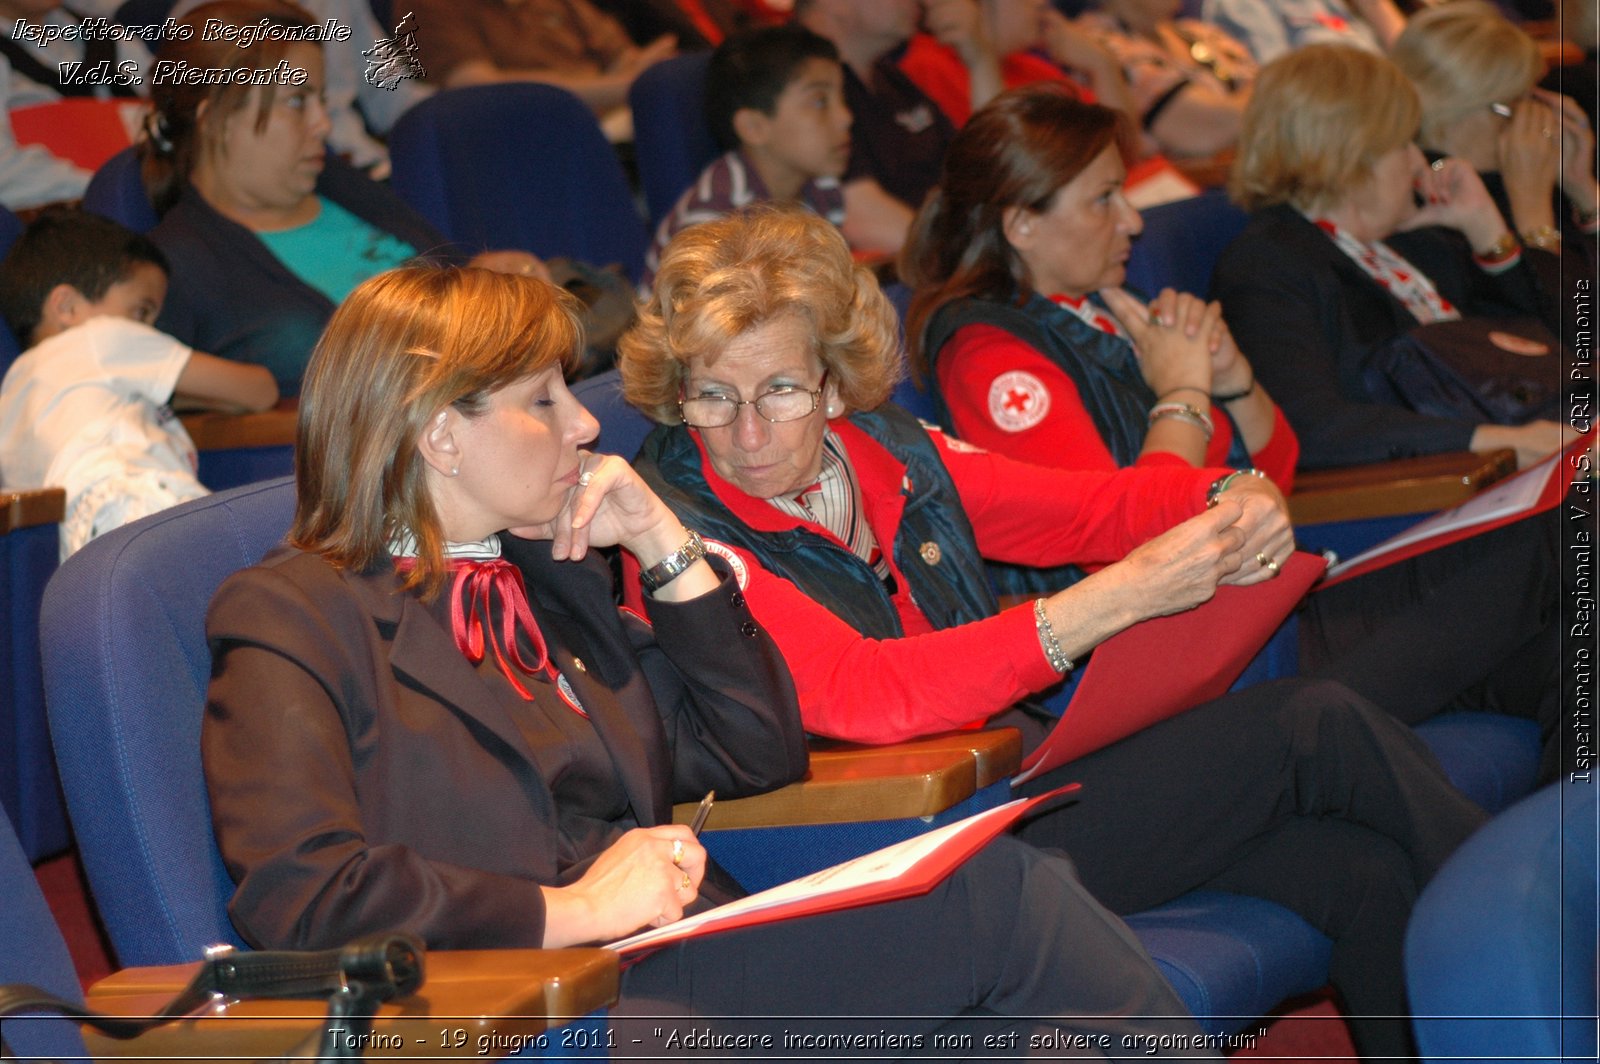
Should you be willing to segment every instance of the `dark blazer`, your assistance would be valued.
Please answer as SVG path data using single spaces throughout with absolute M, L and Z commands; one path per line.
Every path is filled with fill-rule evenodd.
M 168 258 L 171 269 L 169 293 L 155 326 L 199 350 L 230 359 L 263 365 L 272 370 L 285 394 L 295 394 L 312 350 L 335 307 L 332 301 L 291 272 L 252 231 L 216 212 L 192 185 L 149 234 Z M 394 193 L 330 155 L 315 191 L 368 223 L 414 246 L 423 256 L 458 263 L 467 258 Z
M 506 556 L 523 568 L 531 606 L 558 665 L 609 751 L 631 808 L 571 864 L 560 859 L 554 798 L 535 765 L 523 729 L 420 600 L 398 589 L 393 571 L 358 574 L 336 570 L 320 557 L 283 547 L 225 582 L 206 620 L 215 665 L 201 740 L 218 844 L 237 887 L 229 912 L 244 938 L 263 948 L 327 948 L 369 932 L 403 927 L 437 948 L 539 946 L 544 935 L 541 885 L 573 883 L 603 848 L 629 828 L 670 822 L 672 802 L 699 798 L 710 788 L 729 798 L 775 788 L 803 776 L 808 758 L 791 681 L 774 644 L 752 620 L 733 581 L 693 602 L 649 604 L 656 629 L 614 607 L 610 571 L 596 556 L 581 563 L 552 561 L 548 545 L 507 538 Z M 737 884 L 709 877 L 701 895 L 712 902 L 737 896 Z
M 1213 274 L 1212 297 L 1220 300 L 1233 336 L 1300 439 L 1300 466 L 1310 468 L 1369 463 L 1424 454 L 1466 449 L 1477 422 L 1424 415 L 1371 401 L 1361 379 L 1362 361 L 1373 348 L 1419 325 L 1401 302 L 1370 278 L 1313 224 L 1290 206 L 1277 206 L 1258 211 L 1238 238 L 1224 251 Z M 1430 229 L 1397 235 L 1386 242 L 1432 280 L 1440 292 L 1467 316 L 1538 316 L 1557 329 L 1528 262 L 1496 276 L 1477 269 L 1463 240 L 1444 230 Z

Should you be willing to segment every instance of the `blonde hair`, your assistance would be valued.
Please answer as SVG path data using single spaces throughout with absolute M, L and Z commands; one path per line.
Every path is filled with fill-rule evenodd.
M 1540 78 L 1545 65 L 1537 43 L 1490 4 L 1474 0 L 1461 0 L 1421 11 L 1410 20 L 1391 51 L 1392 61 L 1415 85 L 1422 105 L 1422 137 L 1426 146 L 1437 148 L 1455 122 L 1496 102 L 1509 103 L 1527 94 Z
M 728 343 L 748 330 L 785 315 L 799 315 L 808 325 L 814 349 L 847 408 L 871 410 L 886 400 L 902 370 L 896 313 L 869 271 L 853 263 L 849 249 L 834 225 L 804 209 L 765 206 L 694 226 L 678 234 L 665 250 L 651 294 L 639 309 L 637 321 L 617 345 L 625 398 L 658 423 L 679 423 L 678 401 L 688 362 L 697 357 L 712 365 Z
M 1379 157 L 1414 140 L 1421 112 L 1416 90 L 1393 63 L 1378 55 L 1340 45 L 1307 45 L 1274 61 L 1260 72 L 1244 116 L 1237 156 L 1229 187 L 1234 200 L 1250 211 L 1285 202 L 1303 210 L 1321 209 L 1338 202 L 1361 186 Z
M 417 563 L 404 584 L 432 597 L 444 583 L 443 532 L 428 489 L 417 441 L 430 421 L 448 406 L 471 418 L 482 413 L 491 393 L 556 363 L 570 364 L 583 346 L 577 301 L 565 291 L 536 279 L 475 268 L 414 266 L 378 274 L 355 288 L 334 312 L 310 359 L 300 398 L 296 459 L 297 510 L 288 538 L 296 547 L 321 554 L 341 569 L 367 570 L 387 557 L 387 543 L 396 532 L 407 529 L 418 541 Z

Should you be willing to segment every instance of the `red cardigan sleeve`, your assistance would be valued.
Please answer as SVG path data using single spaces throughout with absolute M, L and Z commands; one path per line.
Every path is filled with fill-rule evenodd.
M 956 432 L 965 440 L 1025 461 L 1064 469 L 1109 470 L 1117 468 L 1070 376 L 1043 354 L 1001 328 L 976 323 L 959 329 L 949 341 L 938 363 L 938 377 Z M 1264 445 L 1251 459 L 1286 493 L 1291 489 L 1299 445 L 1281 410 L 1274 408 L 1274 429 Z M 1233 439 L 1230 423 L 1219 415 L 1206 455 L 1207 465 L 1223 467 Z M 1182 457 L 1159 451 L 1139 456 L 1138 466 L 1187 466 Z
M 1046 660 L 1039 643 L 1031 606 L 1015 607 L 994 617 L 944 631 L 930 631 L 922 617 L 907 618 L 924 630 L 895 640 L 868 639 L 787 580 L 764 569 L 752 554 L 728 545 L 708 540 L 711 550 L 740 560 L 735 572 L 752 612 L 776 642 L 794 679 L 804 727 L 811 734 L 874 745 L 897 742 L 979 723 L 1059 679 Z M 629 603 L 636 608 L 640 601 L 636 562 L 626 554 L 624 585 Z

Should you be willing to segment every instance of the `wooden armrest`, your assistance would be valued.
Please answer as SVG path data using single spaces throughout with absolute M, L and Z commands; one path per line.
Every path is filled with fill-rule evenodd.
M 881 747 L 821 741 L 813 745 L 807 778 L 766 794 L 716 803 L 707 823 L 708 830 L 824 824 L 934 816 L 969 797 L 980 788 L 1017 773 L 1021 762 L 1021 734 L 1014 729 L 1003 728 L 981 731 L 959 731 Z M 674 822 L 689 823 L 699 804 L 692 802 L 674 806 Z
M 426 981 L 417 994 L 383 1005 L 374 1023 L 367 1057 L 380 1059 L 392 1056 L 478 1057 L 481 1037 L 491 1057 L 512 1055 L 512 1039 L 533 1040 L 546 1031 L 616 1002 L 618 987 L 618 954 L 602 949 L 442 951 L 426 955 Z M 279 1056 L 324 1026 L 327 1003 L 319 999 L 230 1002 L 209 1013 L 155 1029 L 131 1041 L 116 1041 L 84 1027 L 90 1057 L 138 1056 L 171 1059 L 263 1059 Z M 126 969 L 105 978 L 88 991 L 89 1007 L 116 1015 L 148 1015 L 158 1010 L 188 984 L 199 964 Z M 560 1049 L 560 1035 L 551 1035 L 548 1044 Z
M 1515 452 L 1505 449 L 1483 454 L 1460 452 L 1431 455 L 1355 467 L 1298 473 L 1288 502 L 1292 521 L 1297 525 L 1401 515 L 1438 510 L 1464 502 L 1482 488 L 1516 471 Z
M 0 534 L 35 526 L 61 522 L 64 518 L 64 489 L 56 487 L 18 491 L 0 491 Z
M 295 443 L 298 409 L 298 398 L 282 399 L 273 409 L 257 413 L 240 413 L 206 412 L 183 415 L 181 421 L 199 450 L 207 451 L 254 447 L 291 446 Z

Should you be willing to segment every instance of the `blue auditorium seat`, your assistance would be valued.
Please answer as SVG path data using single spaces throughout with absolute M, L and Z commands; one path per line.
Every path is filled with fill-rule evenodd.
M 66 849 L 71 841 L 67 813 L 57 776 L 47 723 L 39 641 L 39 608 L 47 583 L 57 567 L 59 552 L 59 522 L 63 514 L 64 491 L 58 488 L 21 492 L 0 492 L 0 803 L 8 810 L 18 838 L 29 860 L 37 861 Z
M 654 426 L 652 422 L 623 399 L 619 371 L 612 369 L 578 382 L 571 387 L 572 392 L 600 423 L 600 435 L 590 448 L 598 452 L 619 455 L 631 462 Z
M 669 211 L 681 194 L 721 151 L 704 115 L 704 85 L 710 53 L 700 52 L 677 56 L 649 67 L 634 82 L 629 91 L 629 103 L 634 117 L 636 157 L 652 230 Z
M 19 218 L 5 207 L 0 207 L 0 258 L 2 258 L 23 231 L 23 226 Z M 10 364 L 20 352 L 20 345 L 7 324 L 0 319 L 0 379 L 4 375 Z
M 1418 1045 L 1424 1060 L 1476 1064 L 1492 1061 L 1594 1061 L 1597 1057 L 1597 952 L 1600 948 L 1600 927 L 1597 923 L 1597 831 L 1600 827 L 1600 792 L 1593 778 L 1552 784 L 1500 814 L 1463 845 L 1422 892 L 1405 936 L 1407 979 Z
M 397 193 L 447 237 L 475 249 L 523 249 L 545 258 L 567 256 L 601 267 L 617 262 L 635 281 L 642 269 L 646 236 L 621 165 L 588 108 L 572 94 L 549 85 L 527 83 L 490 85 L 441 91 L 408 110 L 393 127 L 388 143 L 393 169 L 391 184 Z
M 1145 230 L 1134 240 L 1127 266 L 1127 286 L 1150 297 L 1167 286 L 1205 298 L 1210 290 L 1211 273 L 1223 249 L 1242 231 L 1248 216 L 1243 210 L 1233 205 L 1222 190 L 1209 190 L 1193 197 L 1153 207 L 1140 212 Z
M 114 220 L 138 233 L 147 233 L 156 226 L 158 219 L 143 182 L 137 150 L 131 147 L 119 152 L 101 165 L 92 178 L 82 201 L 84 209 Z
M 0 985 L 18 983 L 33 985 L 69 1002 L 82 1004 L 83 998 L 70 956 L 36 880 L 29 861 L 22 850 L 6 816 L 0 814 L 0 899 Z M 85 1058 L 86 1050 L 76 1025 L 66 1020 L 24 1016 L 0 1021 L 0 1037 L 22 1060 L 65 1060 Z
M 294 507 L 293 481 L 283 479 L 224 492 L 144 518 L 94 540 L 62 565 L 46 590 L 41 620 L 47 702 L 57 759 L 84 867 L 118 959 L 124 965 L 172 964 L 195 960 L 209 943 L 243 944 L 227 917 L 226 902 L 233 888 L 213 839 L 200 761 L 200 724 L 211 664 L 202 626 L 211 594 L 226 576 L 259 560 L 285 533 Z

